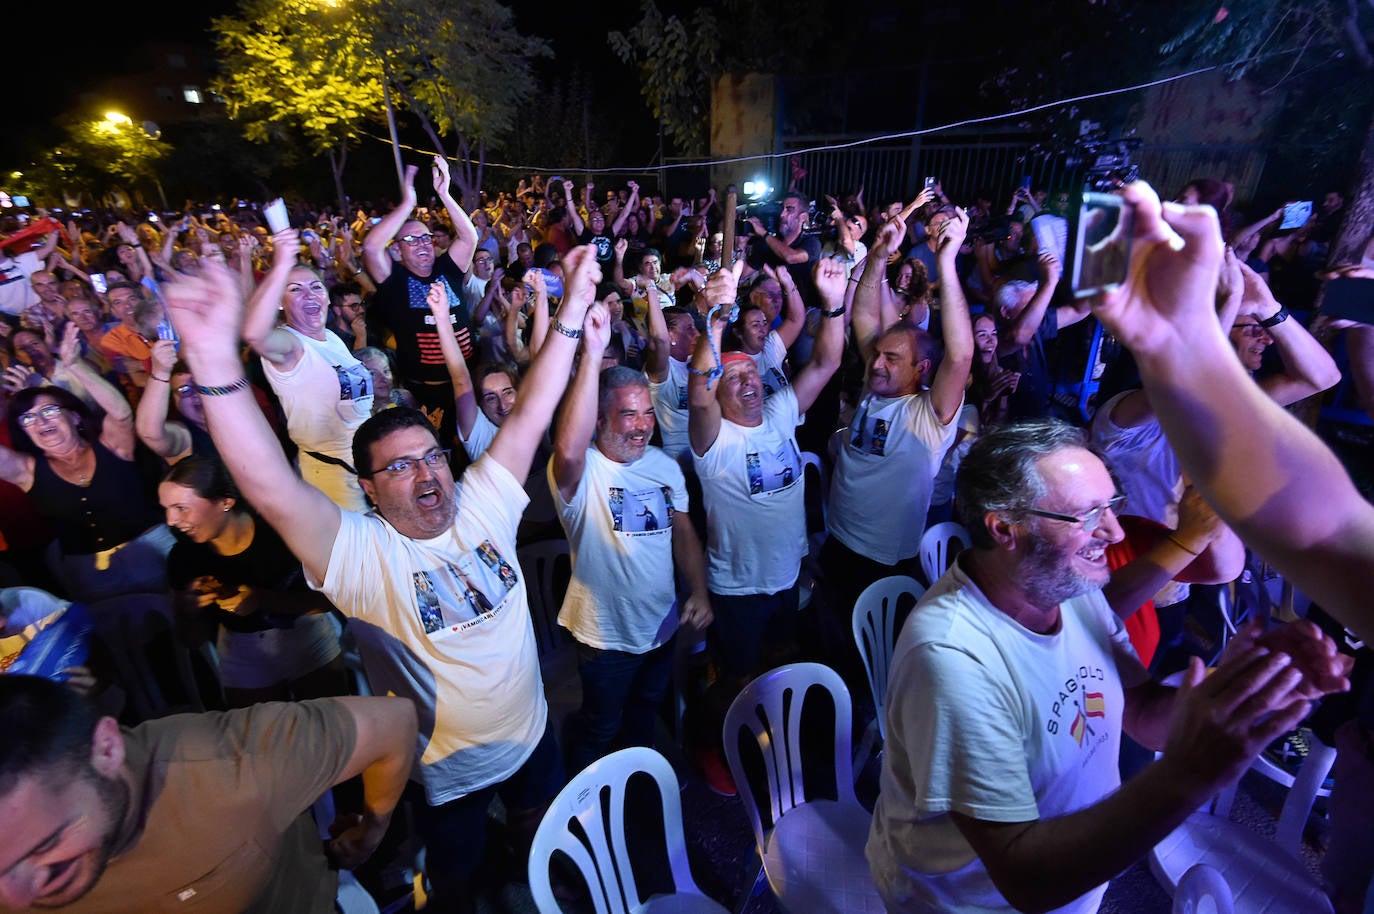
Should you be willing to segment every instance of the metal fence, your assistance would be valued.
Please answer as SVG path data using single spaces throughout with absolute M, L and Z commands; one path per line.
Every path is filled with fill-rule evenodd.
M 1034 156 L 1030 141 L 984 140 L 886 143 L 800 153 L 800 162 L 808 172 L 803 185 L 812 196 L 851 192 L 863 186 L 865 199 L 872 204 L 885 197 L 913 197 L 927 175 L 936 177 L 949 197 L 960 202 L 971 201 L 973 193 L 988 192 L 997 206 L 1007 201 L 1014 188 L 1029 174 L 1034 187 L 1078 189 L 1084 178 L 1082 165 L 1071 166 L 1063 156 Z M 1169 198 L 1177 194 L 1188 181 L 1202 176 L 1231 182 L 1235 187 L 1235 200 L 1249 200 L 1258 186 L 1265 162 L 1264 150 L 1249 146 L 1144 146 L 1132 154 L 1142 176 Z M 784 151 L 805 150 L 853 139 L 830 136 L 796 136 L 783 140 Z

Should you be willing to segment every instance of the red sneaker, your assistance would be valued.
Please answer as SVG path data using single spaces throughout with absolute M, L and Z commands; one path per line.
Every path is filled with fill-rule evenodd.
M 722 753 L 718 748 L 696 749 L 693 754 L 696 762 L 709 789 L 720 796 L 731 797 L 736 796 L 738 792 L 737 787 L 730 771 L 723 758 Z

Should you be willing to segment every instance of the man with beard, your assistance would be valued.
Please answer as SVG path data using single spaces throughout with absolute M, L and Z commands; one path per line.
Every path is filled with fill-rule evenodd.
M 40 909 L 125 914 L 191 909 L 228 914 L 247 911 L 286 914 L 326 914 L 333 911 L 337 882 L 308 811 L 314 800 L 334 785 L 361 774 L 364 813 L 335 823 L 343 829 L 330 843 L 330 851 L 345 868 L 364 862 L 383 837 L 410 770 L 416 727 L 414 708 L 405 699 L 348 697 L 295 703 L 268 703 L 237 711 L 167 717 L 126 730 L 69 687 L 36 676 L 0 675 L 0 725 L 6 734 L 0 759 L 0 912 Z
M 601 371 L 601 355 L 611 335 L 609 309 L 599 303 L 589 316 L 580 365 L 559 416 L 549 473 L 550 485 L 572 552 L 572 576 L 558 619 L 576 640 L 583 705 L 569 722 L 565 751 L 570 771 L 578 771 L 616 745 L 653 746 L 657 711 L 669 685 L 676 631 L 680 622 L 699 632 L 712 621 L 702 548 L 691 521 L 683 472 L 673 458 L 649 444 L 656 420 L 648 381 L 642 373 L 620 365 Z M 688 594 L 679 608 L 674 581 L 674 566 L 682 573 Z
M 251 395 L 238 353 L 244 307 L 232 278 L 221 268 L 176 281 L 166 290 L 173 316 L 184 330 L 182 351 L 199 385 L 213 440 L 241 491 L 301 561 L 309 582 L 349 617 L 374 691 L 410 698 L 422 719 L 415 776 L 425 791 L 416 804 L 417 829 L 424 840 L 435 911 L 474 910 L 473 879 L 483 862 L 488 808 L 499 791 L 515 842 L 527 848 L 548 804 L 563 785 L 563 768 L 548 719 L 525 582 L 518 572 L 516 530 L 529 499 L 522 485 L 569 377 L 575 350 L 600 273 L 591 247 L 578 247 L 565 258 L 566 291 L 544 344 L 530 366 L 524 390 L 485 452 L 455 481 L 443 446 L 425 415 L 407 408 L 383 409 L 355 432 L 352 461 L 374 512 L 364 515 L 342 510 L 293 473 Z
M 800 193 L 790 192 L 783 196 L 775 234 L 769 234 L 761 220 L 753 215 L 747 219 L 755 237 L 761 239 L 767 250 L 761 262 L 776 266 L 786 266 L 808 306 L 815 304 L 811 272 L 811 265 L 821 258 L 822 245 L 818 235 L 804 233 L 809 211 L 809 203 Z
M 872 873 L 889 911 L 932 912 L 955 910 L 1096 912 L 1108 880 L 1142 856 L 1218 790 L 1237 779 L 1267 743 L 1296 725 L 1321 695 L 1348 688 L 1348 664 L 1313 624 L 1302 620 L 1262 634 L 1259 625 L 1242 627 L 1208 677 L 1195 657 L 1178 690 L 1152 681 L 1142 667 L 1101 587 L 1109 581 L 1106 547 L 1124 537 L 1115 512 L 1123 502 L 1104 463 L 1083 446 L 1082 432 L 1064 423 L 1040 420 L 997 428 L 977 440 L 958 471 L 956 505 L 973 543 L 926 593 L 906 621 L 893 653 L 887 704 L 887 749 L 867 852 Z M 1159 760 L 1121 786 L 1117 752 L 1123 729 L 1144 746 L 1164 751 Z
M 449 300 L 449 321 L 457 336 L 465 359 L 473 355 L 469 313 L 461 298 L 478 240 L 475 226 L 451 194 L 448 162 L 443 156 L 434 156 L 432 183 L 453 224 L 453 243 L 446 252 L 436 255 L 433 234 L 424 222 L 411 216 L 417 200 L 414 184 L 417 167 L 407 166 L 400 204 L 367 233 L 363 246 L 365 265 L 377 288 L 368 312 L 394 334 L 398 374 L 403 385 L 412 392 L 427 412 L 441 411 L 440 441 L 452 442 L 454 427 L 451 408 L 454 395 L 437 338 L 435 319 L 426 301 L 431 283 L 443 283 Z M 394 261 L 387 249 L 395 240 L 400 262 Z

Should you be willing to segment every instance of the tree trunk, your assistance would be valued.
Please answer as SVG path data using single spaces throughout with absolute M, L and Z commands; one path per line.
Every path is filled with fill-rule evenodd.
M 339 213 L 343 214 L 347 212 L 346 201 L 342 180 L 342 175 L 345 169 L 348 149 L 347 140 L 339 142 L 337 153 L 333 148 L 327 152 L 336 191 L 336 199 Z
M 465 136 L 459 133 L 457 138 L 456 149 L 456 157 L 459 161 L 459 167 L 455 173 L 455 177 L 459 191 L 458 198 L 460 206 L 467 208 L 473 192 L 473 166 L 470 147 Z
M 1333 267 L 1342 264 L 1359 262 L 1369 238 L 1374 232 L 1374 115 L 1366 129 L 1366 141 L 1354 168 L 1355 183 L 1345 194 L 1346 201 L 1341 227 L 1331 246 L 1328 266 Z

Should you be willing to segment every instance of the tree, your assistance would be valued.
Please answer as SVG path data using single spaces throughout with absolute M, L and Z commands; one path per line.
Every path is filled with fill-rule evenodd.
M 1334 138 L 1349 137 L 1344 147 L 1352 151 L 1358 142 L 1359 150 L 1353 165 L 1343 219 L 1329 251 L 1328 265 L 1359 261 L 1365 244 L 1374 232 L 1374 108 L 1368 91 L 1359 91 L 1352 107 L 1341 88 L 1343 80 L 1367 89 L 1374 66 L 1374 16 L 1351 0 L 1231 0 L 1218 9 L 1213 2 L 1199 12 L 1187 28 L 1162 48 L 1164 52 L 1189 62 L 1234 62 L 1229 68 L 1232 79 L 1257 78 L 1271 88 L 1291 81 L 1307 81 L 1308 96 L 1323 115 L 1337 110 L 1361 118 L 1353 123 L 1342 120 Z M 1323 285 L 1313 306 L 1319 308 L 1325 292 Z M 1331 144 L 1332 136 L 1316 138 L 1318 144 Z
M 63 146 L 63 159 L 71 164 L 65 173 L 98 195 L 116 186 L 124 183 L 132 191 L 151 185 L 161 190 L 158 181 L 158 165 L 170 152 L 169 146 L 124 115 L 111 112 L 101 117 L 87 115 L 74 118 L 66 125 L 67 141 Z M 59 159 L 55 158 L 49 161 L 55 166 Z
M 421 120 L 421 126 L 439 151 L 446 152 L 442 137 L 451 137 L 458 167 L 453 173 L 466 206 L 474 205 L 481 184 L 487 144 L 509 136 L 522 116 L 539 118 L 540 112 L 527 107 L 535 83 L 531 67 L 533 59 L 553 56 L 546 41 L 517 32 L 510 8 L 494 0 L 457 0 L 443 5 L 424 0 L 358 0 L 365 3 L 372 29 L 372 46 L 406 108 Z
M 623 62 L 635 67 L 645 101 L 665 133 L 683 154 L 691 156 L 704 154 L 711 111 L 710 84 L 716 76 L 733 71 L 777 72 L 805 68 L 810 50 L 821 31 L 823 4 L 817 0 L 797 0 L 785 3 L 774 0 L 715 0 L 694 7 L 688 20 L 661 11 L 656 0 L 641 0 L 642 19 L 626 32 L 614 31 L 607 35 L 612 49 Z
M 242 123 L 246 137 L 260 144 L 286 144 L 303 137 L 314 153 L 328 156 L 340 210 L 345 208 L 343 178 L 348 152 L 368 123 L 379 121 L 383 107 L 382 61 L 373 53 L 370 6 L 333 3 L 328 0 L 241 0 L 239 17 L 219 17 L 213 21 L 222 74 L 211 87 L 226 100 L 230 117 Z

